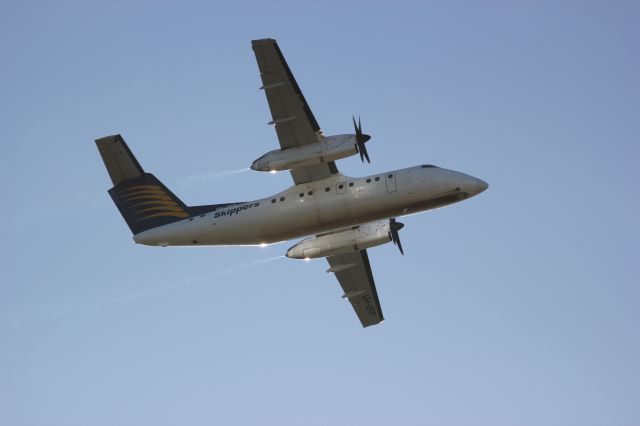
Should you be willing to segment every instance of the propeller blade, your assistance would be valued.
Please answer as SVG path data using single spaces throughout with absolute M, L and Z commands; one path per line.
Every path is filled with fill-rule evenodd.
M 368 163 L 371 162 L 366 148 L 364 144 L 371 139 L 371 135 L 363 134 L 362 129 L 361 120 L 360 115 L 357 124 L 355 120 L 355 116 L 352 115 L 352 119 L 354 127 L 356 138 L 356 150 L 360 155 L 361 161 L 364 162 L 365 157 Z
M 397 236 L 397 245 L 399 250 L 402 256 L 403 255 L 404 255 L 403 249 L 400 241 L 399 236 Z
M 390 225 L 390 233 L 391 239 L 393 242 L 398 248 L 402 255 L 404 255 L 404 252 L 401 244 L 399 235 L 398 231 L 404 227 L 404 224 L 401 223 L 396 221 L 395 218 L 391 218 L 389 223 Z
M 363 142 L 361 146 L 361 157 L 363 153 L 368 163 L 371 163 L 366 147 Z
M 366 148 L 357 142 L 356 141 L 355 148 L 356 152 L 359 153 L 362 162 L 363 161 L 364 163 L 363 155 L 364 157 L 364 150 L 366 150 Z

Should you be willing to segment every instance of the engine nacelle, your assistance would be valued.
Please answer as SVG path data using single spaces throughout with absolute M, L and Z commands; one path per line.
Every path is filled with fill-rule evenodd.
M 357 153 L 356 142 L 356 136 L 351 134 L 323 137 L 319 142 L 302 146 L 279 150 L 270 151 L 253 162 L 251 169 L 258 171 L 279 171 L 292 169 L 298 167 L 305 167 L 327 162 L 333 161 L 351 156 Z
M 306 238 L 290 248 L 285 255 L 288 257 L 298 259 L 306 259 L 323 257 L 344 254 L 365 249 L 387 243 L 391 241 L 391 230 L 389 221 L 364 224 L 347 230 Z

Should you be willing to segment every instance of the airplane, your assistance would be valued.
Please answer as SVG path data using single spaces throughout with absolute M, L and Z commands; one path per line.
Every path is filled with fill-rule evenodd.
M 132 232 L 134 243 L 152 246 L 193 246 L 264 245 L 305 237 L 286 251 L 286 256 L 295 259 L 326 258 L 329 264 L 328 272 L 335 275 L 363 327 L 374 325 L 384 321 L 368 255 L 366 250 L 392 241 L 404 255 L 398 232 L 404 225 L 395 218 L 446 206 L 475 196 L 488 188 L 488 184 L 482 180 L 463 173 L 426 164 L 357 178 L 346 176 L 339 172 L 334 161 L 358 154 L 362 162 L 371 160 L 365 145 L 371 138 L 362 131 L 362 125 L 352 117 L 355 133 L 325 137 L 309 107 L 276 41 L 270 38 L 251 41 L 263 85 L 259 88 L 265 92 L 279 143 L 280 149 L 268 152 L 254 161 L 250 169 L 263 172 L 289 171 L 293 179 L 293 185 L 276 194 L 252 201 L 190 206 L 184 203 L 151 173 L 145 173 L 120 134 L 100 138 L 95 141 L 113 184 L 108 192 Z

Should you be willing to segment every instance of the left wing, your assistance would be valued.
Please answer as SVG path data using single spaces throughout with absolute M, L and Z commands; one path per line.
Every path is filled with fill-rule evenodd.
M 363 326 L 366 327 L 380 323 L 384 320 L 371 269 L 366 249 L 346 254 L 326 257 L 331 267 L 329 270 L 335 274 L 344 292 L 344 298 L 347 298 L 352 305 Z
M 252 40 L 252 47 L 254 51 L 260 72 L 263 85 L 261 89 L 265 91 L 272 117 L 271 123 L 275 126 L 281 149 L 296 147 L 319 142 L 323 138 L 322 132 L 278 46 L 274 39 Z M 290 170 L 295 183 L 299 184 L 326 178 L 338 172 L 334 162 L 329 162 L 307 167 L 297 168 Z

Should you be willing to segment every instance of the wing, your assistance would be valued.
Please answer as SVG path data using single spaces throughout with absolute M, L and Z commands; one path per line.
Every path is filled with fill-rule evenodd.
M 344 298 L 348 298 L 363 326 L 366 327 L 380 323 L 384 320 L 371 269 L 368 256 L 366 250 L 346 254 L 326 257 L 331 267 L 330 271 L 334 272 L 344 292 Z
M 281 149 L 285 149 L 315 143 L 322 139 L 322 132 L 282 54 L 275 40 L 271 39 L 252 40 L 252 47 L 254 51 L 260 72 L 263 85 L 261 89 L 265 91 L 272 117 L 270 124 L 275 126 Z M 323 179 L 338 171 L 334 161 L 313 166 L 291 169 L 293 180 L 297 184 Z

